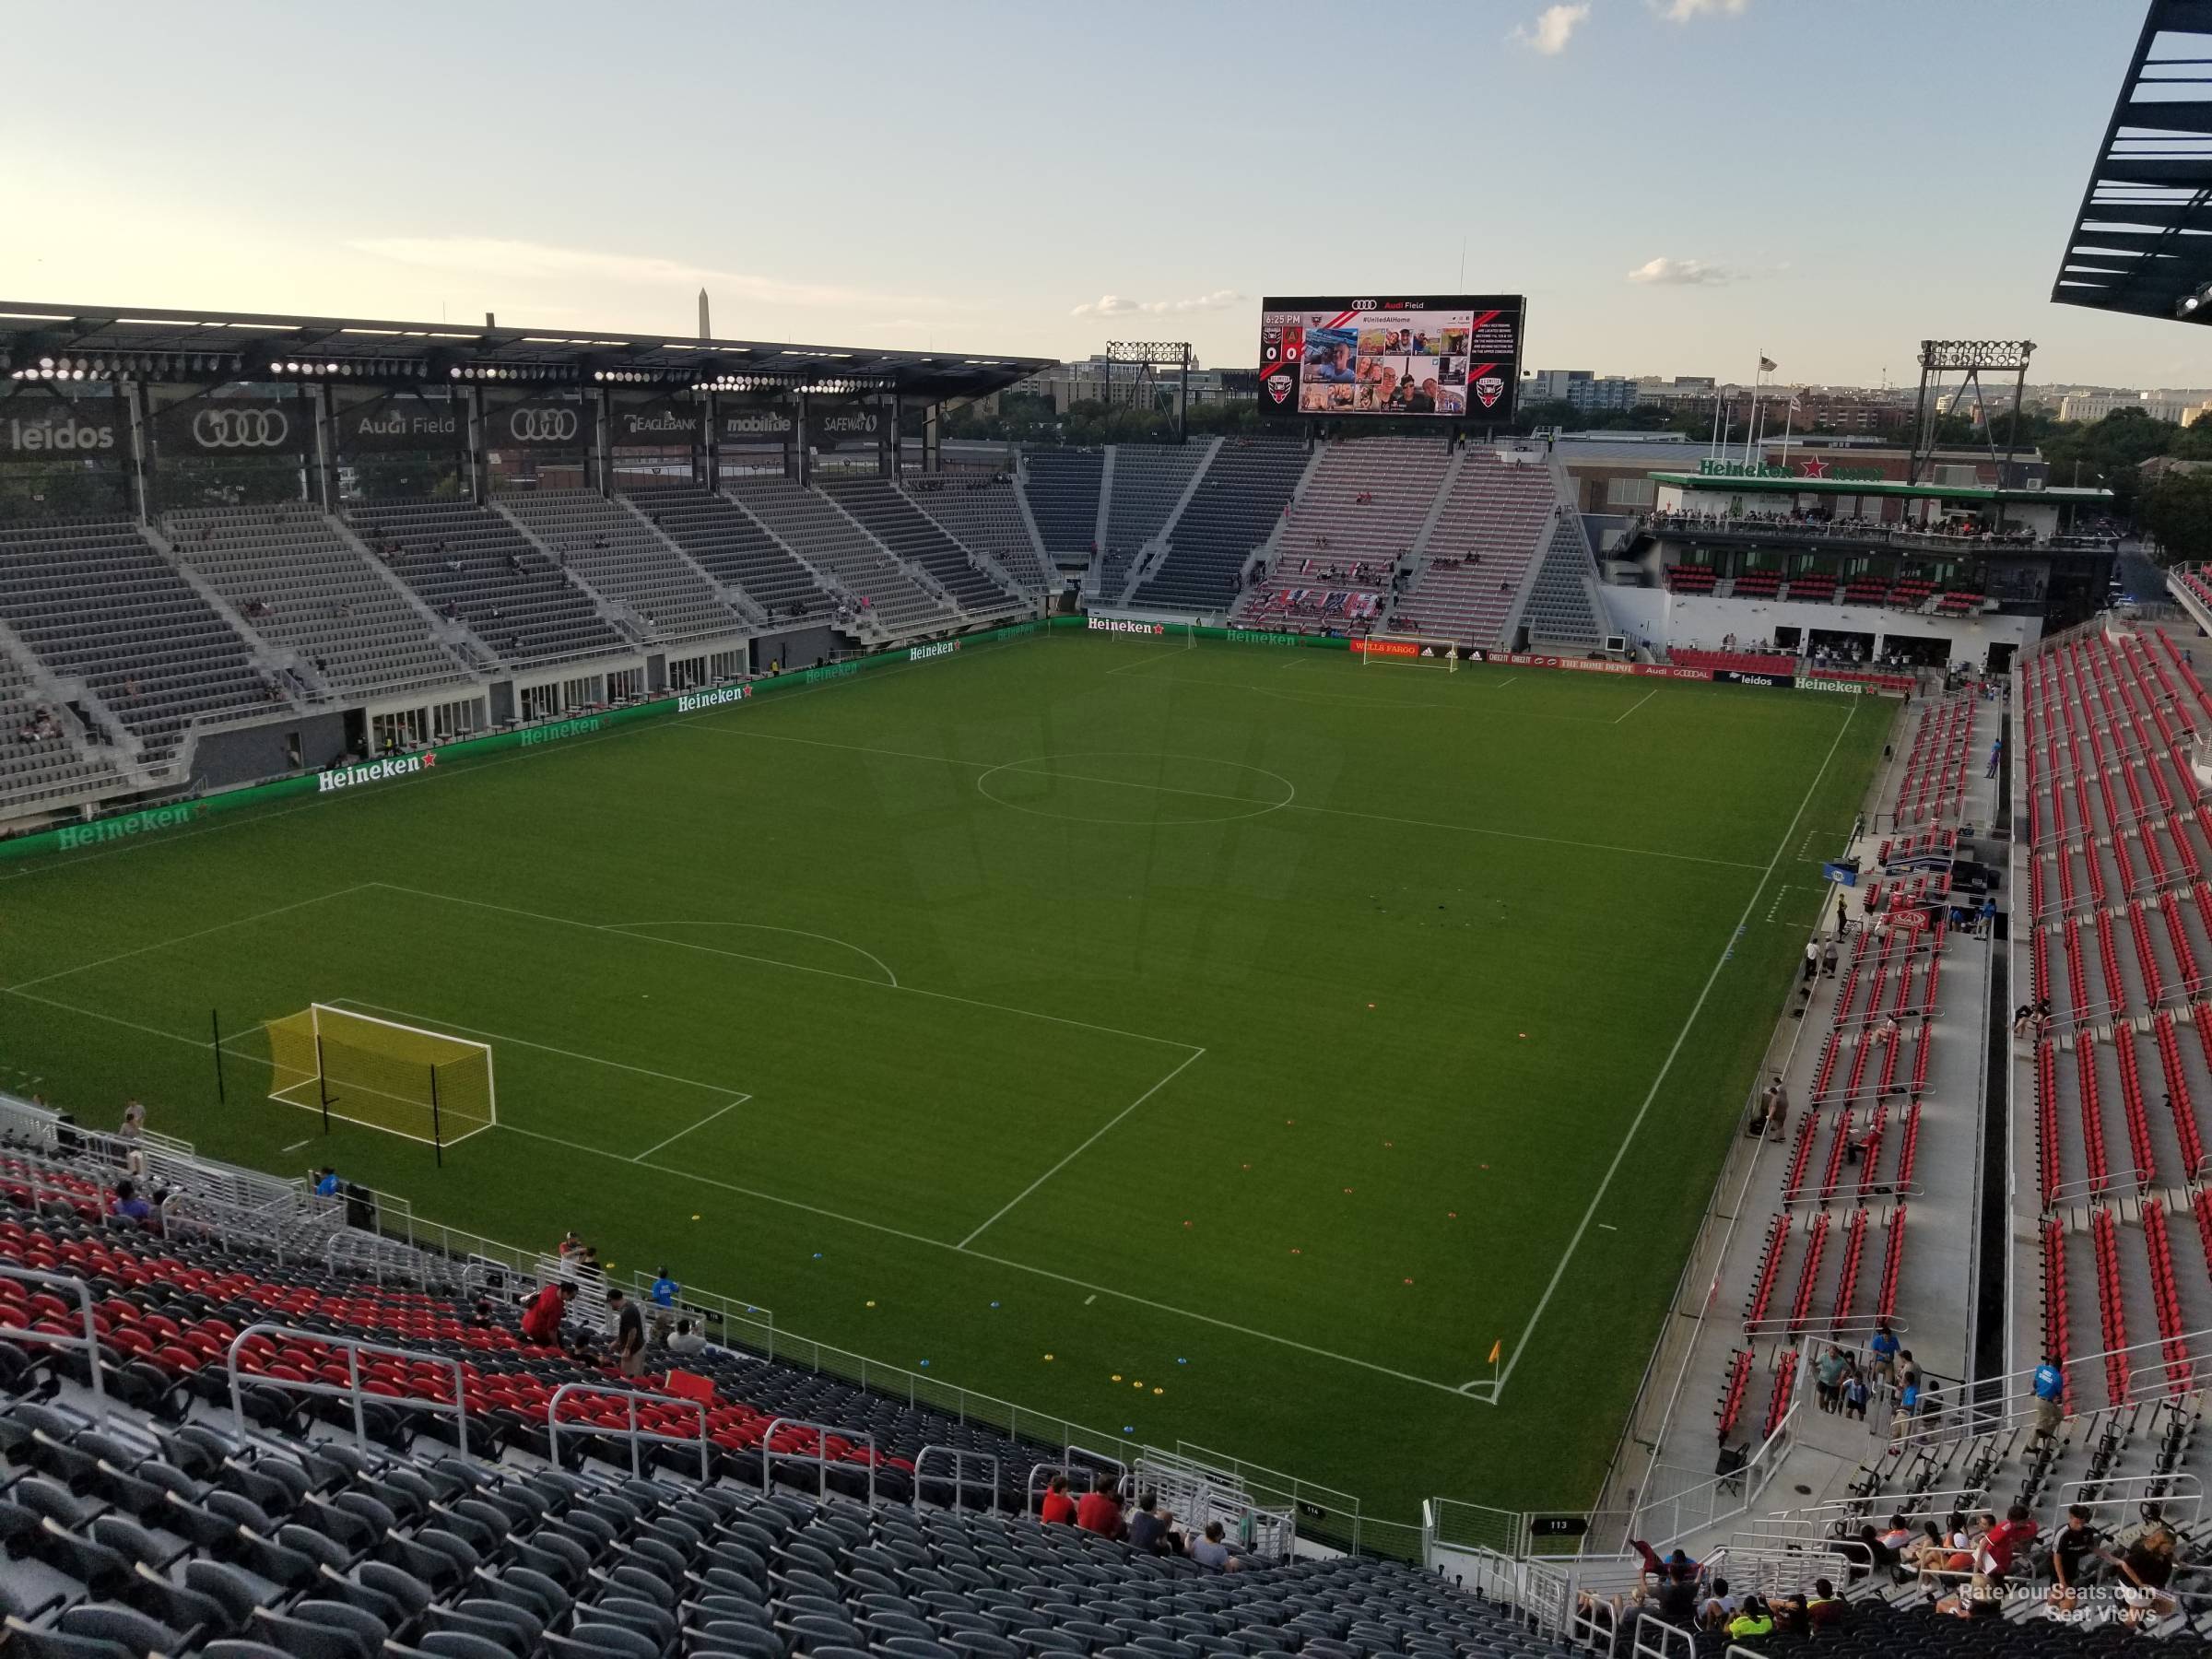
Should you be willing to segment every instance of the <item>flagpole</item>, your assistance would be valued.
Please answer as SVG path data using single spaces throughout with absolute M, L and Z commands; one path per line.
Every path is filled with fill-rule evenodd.
M 1747 418 L 1744 454 L 1744 462 L 1748 465 L 1752 459 L 1752 445 L 1760 406 L 1759 398 L 1761 368 L 1755 368 L 1751 404 Z M 1762 348 L 1758 357 L 1759 364 L 1763 365 L 1766 360 Z
M 1791 438 L 1794 429 L 1794 416 L 1796 406 L 1797 398 L 1794 397 L 1789 401 L 1785 417 L 1785 432 L 1780 464 L 1786 468 L 1788 465 Z

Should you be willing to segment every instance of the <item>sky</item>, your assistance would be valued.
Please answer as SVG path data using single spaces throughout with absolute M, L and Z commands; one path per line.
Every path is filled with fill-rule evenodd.
M 695 333 L 697 289 L 710 289 L 718 336 L 1047 357 L 1084 357 L 1112 338 L 1190 339 L 1207 365 L 1252 366 L 1262 295 L 1520 292 L 1529 297 L 1524 367 L 1748 379 L 1761 351 L 1794 382 L 1910 382 L 1922 337 L 2034 338 L 2033 379 L 2148 386 L 2212 384 L 2206 331 L 2050 304 L 2050 285 L 2143 15 L 2137 0 L 1466 0 L 1455 5 L 1171 3 L 658 4 L 634 11 L 571 2 L 75 4 L 10 7 L 0 138 L 0 298 L 37 301 L 513 324 L 660 335 Z

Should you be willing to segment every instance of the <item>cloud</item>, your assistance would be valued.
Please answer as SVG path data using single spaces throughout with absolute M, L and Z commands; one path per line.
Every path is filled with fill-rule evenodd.
M 1740 16 L 1747 7 L 1748 0 L 1650 0 L 1653 8 L 1668 21 L 1678 24 L 1688 23 L 1701 16 L 1713 15 Z
M 1697 259 L 1676 260 L 1662 256 L 1653 258 L 1628 274 L 1627 279 L 1633 283 L 1673 286 L 1708 286 L 1724 284 L 1736 279 L 1737 273 L 1727 267 Z
M 1539 14 L 1533 26 L 1515 25 L 1509 37 L 1543 55 L 1557 55 L 1565 50 L 1574 30 L 1590 15 L 1589 4 L 1554 4 Z
M 1237 290 L 1225 288 L 1192 298 L 1169 300 L 1142 301 L 1110 294 L 1073 308 L 1069 314 L 1080 318 L 1109 318 L 1145 315 L 1168 315 L 1226 310 L 1245 302 L 1246 297 Z
M 491 238 L 448 236 L 427 238 L 380 238 L 358 240 L 348 245 L 359 251 L 410 266 L 497 277 L 512 281 L 603 281 L 639 288 L 708 288 L 717 304 L 726 300 L 781 306 L 834 308 L 865 306 L 904 309 L 949 307 L 952 302 L 935 296 L 890 294 L 835 285 L 810 284 L 706 267 L 659 256 L 616 253 Z

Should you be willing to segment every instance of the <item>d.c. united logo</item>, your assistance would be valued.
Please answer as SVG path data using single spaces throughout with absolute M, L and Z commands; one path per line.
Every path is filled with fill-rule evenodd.
M 1492 407 L 1502 394 L 1504 384 L 1501 377 L 1492 375 L 1480 377 L 1475 383 L 1476 395 L 1485 408 Z
M 1265 384 L 1270 394 L 1277 404 L 1286 403 L 1293 389 L 1294 383 L 1293 377 L 1288 373 L 1279 372 L 1267 376 Z

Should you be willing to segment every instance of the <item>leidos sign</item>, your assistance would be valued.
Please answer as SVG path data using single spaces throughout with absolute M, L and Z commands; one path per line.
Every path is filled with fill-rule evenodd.
M 68 413 L 28 418 L 10 417 L 0 430 L 5 432 L 5 453 L 14 455 L 40 455 L 51 453 L 68 455 L 112 453 L 118 449 L 117 424 L 112 419 L 89 420 Z
M 436 751 L 426 752 L 326 771 L 318 775 L 318 791 L 324 793 L 414 774 L 436 765 Z

